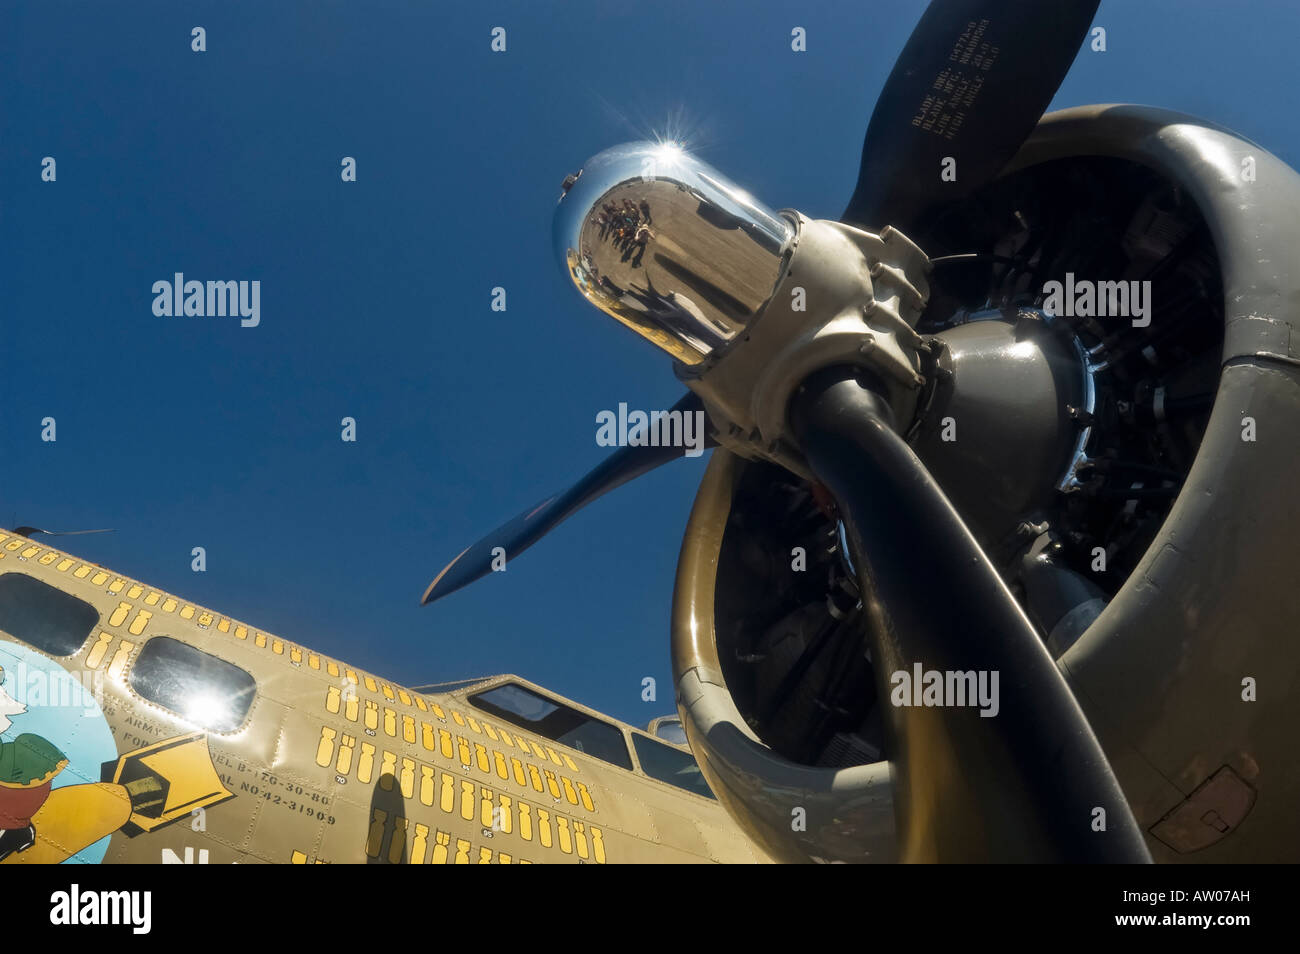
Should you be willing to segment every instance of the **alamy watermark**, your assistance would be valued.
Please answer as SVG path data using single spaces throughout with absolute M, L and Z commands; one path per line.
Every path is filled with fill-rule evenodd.
M 81 709 L 84 717 L 95 717 L 101 710 L 104 696 L 105 674 L 97 670 L 61 670 L 56 674 L 43 668 L 28 667 L 24 662 L 14 665 L 0 670 L 0 732 L 6 731 L 12 723 L 11 717 L 32 709 L 51 708 Z
M 256 327 L 260 322 L 260 280 L 207 281 L 185 280 L 183 273 L 175 273 L 172 281 L 160 280 L 153 283 L 153 315 L 163 317 L 241 317 L 241 327 Z
M 705 449 L 706 430 L 705 415 L 702 410 L 690 411 L 675 410 L 646 412 L 639 410 L 629 411 L 627 403 L 619 403 L 617 412 L 605 409 L 596 414 L 597 433 L 596 444 L 602 447 L 627 446 L 684 447 L 686 457 L 699 457 Z
M 1065 317 L 1114 317 L 1131 318 L 1133 328 L 1147 327 L 1151 320 L 1151 280 L 1109 281 L 1076 280 L 1073 272 L 1067 272 L 1064 282 L 1054 280 L 1046 282 L 1043 287 L 1044 300 L 1043 309 L 1054 316 Z
M 152 897 L 151 890 L 84 890 L 74 882 L 67 891 L 56 891 L 50 895 L 51 908 L 49 918 L 51 924 L 59 926 L 96 925 L 116 925 L 130 927 L 135 935 L 150 934 Z
M 892 673 L 890 679 L 893 688 L 890 696 L 892 704 L 897 707 L 978 707 L 982 718 L 996 717 L 1000 709 L 998 671 L 955 671 L 925 670 L 919 662 L 914 664 L 911 671 L 901 670 Z

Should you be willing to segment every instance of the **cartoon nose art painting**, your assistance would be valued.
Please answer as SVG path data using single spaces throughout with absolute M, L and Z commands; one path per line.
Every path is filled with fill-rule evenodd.
M 91 681 L 78 679 L 55 661 L 19 645 L 0 642 L 0 864 L 37 863 L 97 863 L 103 860 L 115 831 L 130 838 L 187 816 L 196 805 L 208 806 L 232 797 L 215 773 L 204 733 L 190 733 L 120 755 Z

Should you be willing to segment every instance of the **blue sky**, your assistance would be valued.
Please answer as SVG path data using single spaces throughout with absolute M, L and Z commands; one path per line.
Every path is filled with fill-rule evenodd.
M 89 3 L 9 0 L 0 17 L 0 525 L 119 528 L 116 534 L 62 540 L 67 549 L 269 631 L 408 684 L 512 671 L 636 724 L 672 710 L 667 627 L 676 553 L 705 458 L 665 468 L 597 502 L 500 573 L 423 610 L 418 597 L 441 565 L 486 531 L 584 473 L 606 453 L 594 443 L 600 409 L 667 407 L 682 393 L 664 356 L 582 302 L 562 282 L 550 248 L 550 218 L 563 176 L 607 145 L 669 131 L 770 205 L 835 218 L 852 190 L 864 127 L 883 81 L 924 5 L 918 0 L 819 3 L 659 2 L 654 4 L 354 2 Z M 1106 0 L 1094 23 L 1107 28 L 1107 52 L 1082 51 L 1053 105 L 1137 101 L 1203 115 L 1261 143 L 1294 166 L 1300 158 L 1300 131 L 1292 99 L 1300 8 L 1292 3 Z M 154 316 L 152 284 L 179 271 L 196 280 L 260 280 L 262 322 Z M 341 157 L 356 157 L 358 182 L 340 182 Z M 808 52 L 790 52 L 791 27 L 807 29 Z M 507 52 L 490 52 L 492 27 L 507 28 Z M 658 679 L 659 701 L 641 701 L 642 677 Z M 343 416 L 357 419 L 357 443 L 339 440 Z M 207 52 L 190 51 L 191 27 L 207 29 Z M 40 182 L 42 157 L 56 157 L 57 182 Z M 206 547 L 207 572 L 190 571 L 193 546 Z M 40 441 L 40 421 L 56 418 L 58 442 Z M 492 287 L 507 289 L 507 311 L 490 310 Z

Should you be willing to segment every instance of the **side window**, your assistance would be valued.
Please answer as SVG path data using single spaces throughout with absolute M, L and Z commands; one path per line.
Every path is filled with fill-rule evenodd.
M 654 729 L 654 736 L 665 741 L 675 745 L 687 745 L 687 738 L 679 718 L 674 717 L 660 719 Z
M 469 702 L 481 710 L 527 729 L 535 733 L 630 771 L 632 765 L 622 733 L 617 727 L 591 717 L 573 708 L 543 696 L 517 684 L 506 684 L 469 697 Z
M 633 733 L 632 738 L 642 770 L 648 776 L 702 796 L 713 798 L 713 794 L 706 783 L 695 759 L 691 754 L 669 746 L 648 737 Z
M 52 656 L 70 656 L 79 650 L 99 620 L 98 611 L 90 604 L 24 573 L 10 572 L 0 576 L 0 628 L 25 643 Z
M 149 640 L 140 652 L 129 674 L 131 688 L 142 697 L 168 709 L 187 720 L 212 731 L 229 733 L 243 724 L 254 699 L 256 688 L 254 677 L 240 668 L 170 637 L 158 636 Z

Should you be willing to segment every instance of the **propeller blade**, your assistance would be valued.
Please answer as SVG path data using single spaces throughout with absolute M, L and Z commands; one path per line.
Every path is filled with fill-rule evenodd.
M 618 450 L 565 491 L 547 498 L 495 530 L 460 553 L 432 581 L 422 597 L 421 605 L 426 605 L 468 585 L 491 571 L 495 550 L 501 547 L 507 560 L 516 557 L 574 513 L 610 491 L 670 461 L 682 457 L 688 448 L 680 446 L 625 446 Z M 687 393 L 671 410 L 686 413 L 704 412 L 703 403 L 694 393 Z M 706 416 L 704 448 L 717 446 Z
M 881 697 L 895 703 L 884 707 L 898 792 L 898 835 L 902 860 L 1126 862 L 1151 861 L 1141 832 L 1092 729 L 1039 636 L 939 486 L 893 427 L 889 407 L 853 369 L 833 368 L 815 375 L 791 399 L 791 423 L 810 467 L 836 498 L 853 546 L 866 626 Z M 984 675 L 989 700 L 942 698 L 939 705 L 919 705 L 920 685 L 896 699 L 898 688 L 936 670 L 949 688 L 948 673 Z M 1105 810 L 1105 831 L 1094 830 L 1097 807 Z
M 116 532 L 115 528 L 72 530 L 50 530 L 33 527 L 26 526 L 15 528 L 13 532 L 29 538 L 32 534 L 41 534 L 51 536 L 58 536 L 92 534 L 108 532 Z
M 905 231 L 933 204 L 960 198 L 991 180 L 1012 158 L 1049 105 L 1085 39 L 1100 0 L 932 0 L 899 57 L 879 97 L 868 126 L 857 185 L 842 220 L 875 229 L 891 224 Z M 955 181 L 944 181 L 940 176 L 945 156 L 955 159 Z

